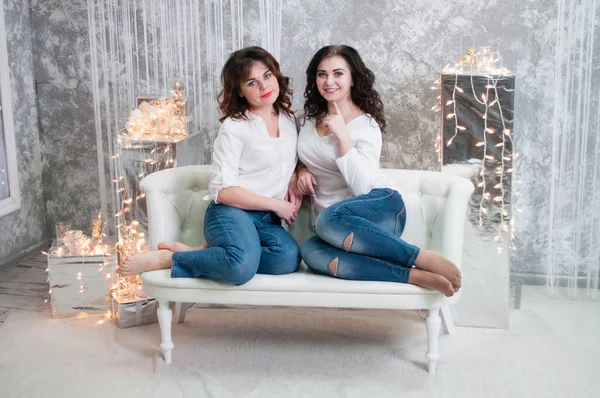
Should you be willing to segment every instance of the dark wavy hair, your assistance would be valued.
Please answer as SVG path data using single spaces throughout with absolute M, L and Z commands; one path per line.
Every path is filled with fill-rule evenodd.
M 280 91 L 278 98 L 274 104 L 274 108 L 277 113 L 282 112 L 291 118 L 294 115 L 291 109 L 292 101 L 291 99 L 292 93 L 290 86 L 290 79 L 282 74 L 280 70 L 279 64 L 271 54 L 262 48 L 257 46 L 252 46 L 241 49 L 232 53 L 224 65 L 221 74 L 221 79 L 222 89 L 218 96 L 219 109 L 222 116 L 219 120 L 222 122 L 229 117 L 236 119 L 247 119 L 246 112 L 249 107 L 247 99 L 239 95 L 241 84 L 247 79 L 251 72 L 254 63 L 261 60 L 277 79 Z
M 374 88 L 375 77 L 372 71 L 367 68 L 359 54 L 354 48 L 346 45 L 337 45 L 333 46 L 326 46 L 322 48 L 314 55 L 307 68 L 306 73 L 307 83 L 304 94 L 305 101 L 304 108 L 304 118 L 315 118 L 318 124 L 323 116 L 327 114 L 327 101 L 323 98 L 319 92 L 316 84 L 317 70 L 320 63 L 324 58 L 335 56 L 340 56 L 344 58 L 350 67 L 353 84 L 351 88 L 351 98 L 354 104 L 366 113 L 370 114 L 377 123 L 384 134 L 387 125 L 384 114 L 384 107 L 382 102 L 378 93 Z

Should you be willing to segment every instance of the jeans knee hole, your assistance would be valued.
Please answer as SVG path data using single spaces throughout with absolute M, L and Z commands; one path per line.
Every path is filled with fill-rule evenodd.
M 347 252 L 351 249 L 353 242 L 353 233 L 350 233 L 344 240 L 343 245 L 346 252 Z
M 329 264 L 329 268 L 333 276 L 337 276 L 339 259 L 336 256 Z

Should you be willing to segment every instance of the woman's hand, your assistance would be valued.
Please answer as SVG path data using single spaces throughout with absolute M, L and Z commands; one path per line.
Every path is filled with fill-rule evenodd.
M 303 167 L 298 170 L 297 185 L 299 191 L 304 195 L 308 195 L 315 196 L 314 186 L 318 185 L 314 176 L 310 173 L 306 167 Z
M 340 135 L 347 134 L 346 124 L 343 117 L 339 107 L 336 102 L 333 102 L 335 113 L 326 115 L 321 122 L 323 126 L 332 132 L 336 137 L 340 138 Z
M 274 205 L 272 209 L 277 215 L 289 225 L 290 225 L 296 220 L 297 212 L 297 208 L 291 203 L 287 201 L 283 200 L 274 199 Z
M 338 155 L 341 157 L 346 155 L 354 146 L 353 141 L 347 129 L 344 119 L 337 103 L 333 101 L 334 109 L 334 115 L 328 115 L 324 118 L 322 123 L 324 127 L 328 128 L 336 137 L 338 140 Z
M 288 185 L 288 191 L 287 191 L 284 199 L 294 205 L 297 212 L 300 207 L 302 202 L 303 194 L 299 189 L 297 185 L 298 180 L 298 176 L 295 171 L 292 176 Z

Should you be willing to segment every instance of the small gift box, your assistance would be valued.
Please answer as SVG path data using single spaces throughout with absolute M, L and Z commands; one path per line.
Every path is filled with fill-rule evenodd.
M 151 324 L 158 321 L 157 315 L 158 301 L 152 298 L 142 297 L 136 295 L 125 297 L 121 297 L 113 292 L 111 295 L 111 308 L 112 318 L 115 324 L 121 329 L 136 326 Z

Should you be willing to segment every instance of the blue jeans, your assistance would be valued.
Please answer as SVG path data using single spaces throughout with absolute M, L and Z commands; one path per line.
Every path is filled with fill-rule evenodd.
M 393 189 L 373 189 L 367 194 L 356 196 L 329 206 L 318 215 L 315 222 L 316 235 L 305 242 L 302 248 L 302 256 L 304 261 L 313 272 L 345 279 L 375 281 L 385 281 L 407 283 L 410 271 L 420 251 L 418 247 L 408 243 L 400 238 L 406 224 L 406 211 L 401 195 Z
M 177 252 L 173 254 L 171 277 L 176 278 L 186 278 L 207 277 L 218 282 L 234 285 L 241 285 L 253 278 L 256 273 L 267 274 L 287 274 L 297 271 L 301 260 L 299 245 L 289 233 L 282 227 L 280 218 L 274 212 L 260 211 L 250 211 L 212 202 L 207 207 L 204 223 L 205 238 L 210 247 L 206 249 L 186 252 Z

